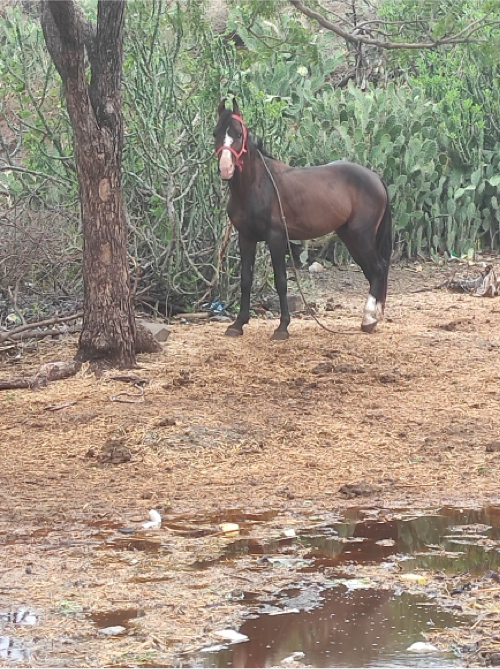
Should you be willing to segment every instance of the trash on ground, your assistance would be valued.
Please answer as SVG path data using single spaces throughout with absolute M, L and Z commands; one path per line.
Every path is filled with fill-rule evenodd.
M 162 520 L 160 515 L 155 509 L 151 509 L 149 512 L 150 521 L 147 521 L 142 524 L 143 529 L 160 529 Z
M 234 630 L 229 629 L 225 629 L 214 633 L 215 635 L 232 643 L 240 643 L 249 641 L 249 637 Z

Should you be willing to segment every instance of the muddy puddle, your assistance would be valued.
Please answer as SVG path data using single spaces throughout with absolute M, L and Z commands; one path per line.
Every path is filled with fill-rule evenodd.
M 382 666 L 408 666 L 423 667 L 460 666 L 460 660 L 451 654 L 443 654 L 429 646 L 410 646 L 425 642 L 425 633 L 431 630 L 458 627 L 471 619 L 440 607 L 437 601 L 402 589 L 386 590 L 375 588 L 369 581 L 352 577 L 356 566 L 375 564 L 415 578 L 424 571 L 438 574 L 443 579 L 448 575 L 479 576 L 488 572 L 495 573 L 500 565 L 500 506 L 480 509 L 459 509 L 447 507 L 430 513 L 396 514 L 373 509 L 353 509 L 342 519 L 317 523 L 295 536 L 265 542 L 243 537 L 228 544 L 222 559 L 231 561 L 243 554 L 254 557 L 256 568 L 269 569 L 292 566 L 304 574 L 314 571 L 325 574 L 321 586 L 280 594 L 266 602 L 250 607 L 252 614 L 238 631 L 243 636 L 240 643 L 224 643 L 206 648 L 193 659 L 193 665 L 207 667 L 257 667 L 286 665 L 294 661 L 307 666 L 369 667 Z M 302 548 L 300 559 L 294 556 L 294 545 Z
M 125 630 L 135 620 L 144 616 L 144 611 L 140 609 L 134 609 L 122 609 L 107 611 L 95 612 L 91 614 L 88 614 L 88 618 L 101 630 L 106 630 L 119 627 L 123 627 Z
M 12 635 L 4 635 L 4 631 L 5 627 L 15 630 L 16 627 L 34 626 L 38 620 L 37 614 L 28 608 L 21 607 L 13 610 L 0 610 L 0 661 L 11 661 L 19 662 L 28 661 L 30 654 L 29 649 L 25 646 L 21 640 Z
M 129 582 L 140 586 L 152 583 L 168 590 L 168 580 L 174 578 L 173 572 L 160 569 L 163 560 L 171 559 L 179 544 L 193 562 L 186 561 L 186 569 L 200 579 L 199 588 L 207 588 L 211 570 L 222 563 L 228 574 L 238 575 L 228 599 L 228 606 L 242 606 L 246 619 L 242 626 L 227 637 L 210 634 L 212 645 L 193 653 L 176 655 L 178 666 L 223 667 L 307 666 L 318 667 L 436 667 L 465 666 L 465 660 L 429 647 L 408 650 L 413 644 L 426 642 L 426 633 L 468 625 L 472 618 L 457 603 L 469 580 L 489 574 L 485 591 L 495 589 L 500 580 L 500 506 L 491 506 L 480 509 L 441 508 L 433 511 L 397 512 L 371 508 L 352 508 L 341 517 L 326 513 L 294 528 L 281 524 L 278 512 L 251 515 L 239 510 L 227 510 L 220 515 L 186 518 L 164 518 L 161 530 L 151 533 L 133 528 L 107 527 L 87 528 L 93 551 L 103 551 L 141 565 L 142 558 L 154 560 L 159 569 L 134 573 Z M 71 599 L 62 614 L 91 623 L 101 642 L 120 643 L 141 637 L 144 621 L 150 613 L 150 601 L 146 596 L 137 607 L 81 611 Z M 46 612 L 27 607 L 0 610 L 0 663 L 27 663 L 33 661 L 33 645 L 44 646 L 43 642 L 37 643 L 37 629 Z M 426 587 L 418 588 L 422 572 L 434 588 L 436 581 L 457 586 L 457 602 L 450 586 L 451 607 Z M 262 591 L 259 584 L 273 583 L 274 575 L 290 570 L 293 588 Z M 210 559 L 196 559 L 196 553 L 206 540 L 217 547 Z M 221 529 L 233 523 L 238 529 L 228 532 Z M 71 547 L 79 543 L 75 538 L 66 544 Z M 25 532 L 21 541 L 33 540 Z
M 398 565 L 404 572 L 419 569 L 477 575 L 500 567 L 500 506 L 475 510 L 468 510 L 445 507 L 434 513 L 418 515 L 396 514 L 387 519 L 383 514 L 371 517 L 371 511 L 355 510 L 342 522 L 315 528 L 301 535 L 302 542 L 311 545 L 312 568 L 337 567 L 346 562 L 361 564 L 371 562 L 380 563 L 394 555 L 405 557 Z
M 249 637 L 249 642 L 238 643 L 222 649 L 198 654 L 196 665 L 207 667 L 255 667 L 278 666 L 285 660 L 294 658 L 310 667 L 361 667 L 380 666 L 430 667 L 456 666 L 454 656 L 436 652 L 417 653 L 407 650 L 414 643 L 422 640 L 422 633 L 433 627 L 457 626 L 461 621 L 449 613 L 437 611 L 431 603 L 415 596 L 368 589 L 350 591 L 345 587 L 325 591 L 319 606 L 313 610 L 276 615 L 270 614 L 245 622 L 238 632 Z

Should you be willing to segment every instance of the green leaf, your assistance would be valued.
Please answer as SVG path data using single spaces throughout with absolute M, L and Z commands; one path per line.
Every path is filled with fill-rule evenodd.
M 471 202 L 468 206 L 467 209 L 467 213 L 469 220 L 471 220 L 475 218 L 477 214 L 477 209 L 475 204 Z
M 483 175 L 483 171 L 482 167 L 480 167 L 471 174 L 471 184 L 476 187 L 479 183 Z
M 471 185 L 468 186 L 459 188 L 455 191 L 454 198 L 456 200 L 460 198 L 466 191 L 475 190 L 475 186 Z

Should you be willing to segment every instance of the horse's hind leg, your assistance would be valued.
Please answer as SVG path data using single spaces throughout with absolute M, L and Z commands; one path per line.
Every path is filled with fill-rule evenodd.
M 277 235 L 268 241 L 268 245 L 270 252 L 273 266 L 275 286 L 278 294 L 280 305 L 280 323 L 270 339 L 277 340 L 284 340 L 289 338 L 288 327 L 290 320 L 290 316 L 287 295 L 286 255 L 286 238 Z
M 338 235 L 346 245 L 352 257 L 361 268 L 370 285 L 369 295 L 364 308 L 361 328 L 364 332 L 371 333 L 383 316 L 385 306 L 387 287 L 387 273 L 386 262 L 377 250 L 374 239 L 358 228 L 350 229 L 347 224 L 336 230 Z
M 250 316 L 250 297 L 253 278 L 253 274 L 256 251 L 256 242 L 246 239 L 240 233 L 239 238 L 239 243 L 241 262 L 241 286 L 240 309 L 237 317 L 234 323 L 228 327 L 225 335 L 235 337 L 243 335 L 243 326 L 248 323 Z

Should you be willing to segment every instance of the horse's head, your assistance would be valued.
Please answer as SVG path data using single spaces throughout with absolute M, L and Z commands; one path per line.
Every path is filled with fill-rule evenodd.
M 214 131 L 215 145 L 215 152 L 218 158 L 220 175 L 223 180 L 228 180 L 232 178 L 236 169 L 242 170 L 243 164 L 243 155 L 247 150 L 247 142 L 248 132 L 240 113 L 238 105 L 234 98 L 232 110 L 225 108 L 225 99 L 219 104 L 218 111 L 218 122 Z

